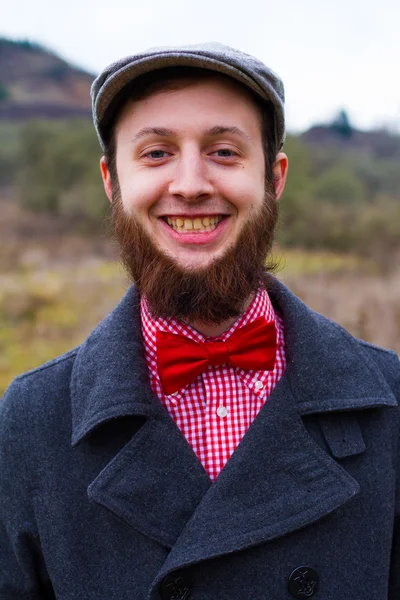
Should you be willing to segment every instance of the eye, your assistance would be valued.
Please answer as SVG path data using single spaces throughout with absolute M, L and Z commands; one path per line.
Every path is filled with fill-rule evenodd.
M 146 157 L 156 160 L 160 160 L 169 156 L 169 153 L 165 151 L 161 150 L 153 150 L 143 155 Z
M 237 156 L 237 153 L 230 149 L 226 148 L 221 148 L 221 149 L 215 151 L 213 154 L 221 158 L 229 158 Z

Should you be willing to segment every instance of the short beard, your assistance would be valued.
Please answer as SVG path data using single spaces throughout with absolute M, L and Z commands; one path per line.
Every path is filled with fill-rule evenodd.
M 239 317 L 243 312 L 249 299 L 263 285 L 267 286 L 270 275 L 276 268 L 276 264 L 271 259 L 266 263 L 272 247 L 278 214 L 275 191 L 272 185 L 267 185 L 262 206 L 244 226 L 235 244 L 229 247 L 222 256 L 215 259 L 205 268 L 184 268 L 178 265 L 173 257 L 157 248 L 142 226 L 133 216 L 127 215 L 124 209 L 118 182 L 113 184 L 112 220 L 113 228 L 119 244 L 121 261 L 133 283 L 137 286 L 141 296 L 145 295 L 153 318 L 172 318 L 189 323 L 220 324 L 230 319 Z

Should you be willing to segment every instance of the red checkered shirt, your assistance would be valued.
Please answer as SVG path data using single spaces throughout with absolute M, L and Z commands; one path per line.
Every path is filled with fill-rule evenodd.
M 145 354 L 152 390 L 163 404 L 191 446 L 212 480 L 216 479 L 284 372 L 286 364 L 284 346 L 284 332 L 282 319 L 274 310 L 266 290 L 261 288 L 244 314 L 226 331 L 218 337 L 206 337 L 188 325 L 173 319 L 155 319 L 151 316 L 146 298 L 141 299 L 141 315 Z M 227 365 L 210 366 L 192 382 L 184 388 L 170 395 L 165 395 L 158 375 L 156 353 L 156 331 L 166 331 L 176 334 L 182 334 L 195 341 L 227 340 L 238 329 L 262 316 L 275 322 L 277 333 L 277 353 L 274 371 L 247 371 Z

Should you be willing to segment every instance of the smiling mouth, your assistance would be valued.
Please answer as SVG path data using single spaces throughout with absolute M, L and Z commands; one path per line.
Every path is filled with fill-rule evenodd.
M 210 232 L 216 229 L 219 223 L 226 217 L 222 215 L 214 215 L 216 216 L 198 217 L 192 219 L 187 217 L 165 217 L 164 219 L 173 230 L 179 233 L 185 234 L 202 233 Z

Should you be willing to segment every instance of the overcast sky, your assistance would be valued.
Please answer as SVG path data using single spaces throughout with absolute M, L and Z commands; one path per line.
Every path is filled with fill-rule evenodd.
M 331 120 L 340 108 L 346 109 L 353 123 L 360 128 L 388 126 L 400 132 L 400 0 L 288 0 L 281 2 L 266 0 L 109 0 L 69 0 L 63 3 L 56 0 L 0 0 L 0 35 L 42 43 L 75 64 L 96 73 L 118 58 L 143 50 L 151 46 L 216 41 L 231 45 L 257 56 L 281 76 L 286 88 L 288 128 L 300 132 L 311 124 Z

